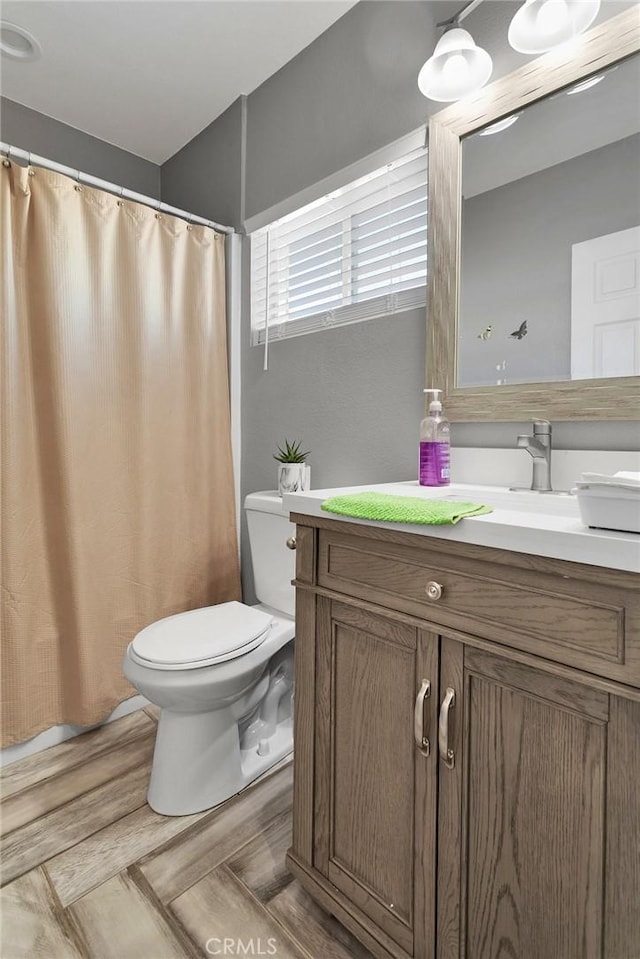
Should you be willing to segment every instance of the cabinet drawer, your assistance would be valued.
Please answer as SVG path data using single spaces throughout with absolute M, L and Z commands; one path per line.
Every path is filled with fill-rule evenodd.
M 632 601 L 631 590 L 618 589 L 566 575 L 553 574 L 448 553 L 425 539 L 425 549 L 368 539 L 321 529 L 319 542 L 318 585 L 423 618 L 430 622 L 455 628 L 640 686 L 640 663 L 627 663 L 627 605 Z

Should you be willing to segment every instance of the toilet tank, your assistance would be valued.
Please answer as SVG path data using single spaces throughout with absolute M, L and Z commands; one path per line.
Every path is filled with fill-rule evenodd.
M 287 513 L 283 511 L 282 498 L 275 492 L 267 491 L 249 494 L 245 499 L 244 506 L 246 512 L 256 596 L 261 603 L 293 617 L 295 613 L 295 589 L 290 585 L 295 576 L 295 552 L 286 546 L 287 538 L 295 536 L 295 526 L 289 522 Z

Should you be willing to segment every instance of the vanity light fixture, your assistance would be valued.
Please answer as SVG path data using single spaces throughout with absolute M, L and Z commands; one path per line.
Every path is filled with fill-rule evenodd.
M 425 63 L 418 74 L 418 87 L 426 98 L 441 102 L 454 102 L 479 91 L 489 80 L 493 67 L 490 55 L 483 49 L 477 46 L 469 32 L 458 26 L 483 0 L 470 0 L 452 17 L 436 25 L 446 28 L 431 57 Z M 592 24 L 599 11 L 601 0 L 526 0 L 511 21 L 508 32 L 509 43 L 516 51 L 527 54 L 540 54 L 560 46 L 576 38 Z M 600 77 L 585 82 L 584 86 L 578 85 L 569 92 L 579 92 L 600 81 Z M 489 128 L 480 135 L 485 135 L 505 129 L 509 124 L 499 128 L 496 123 L 496 129 Z
M 597 14 L 600 7 L 600 0 L 525 0 L 524 4 L 516 13 L 511 22 L 508 33 L 508 39 L 511 46 L 519 52 L 527 54 L 540 54 L 553 49 L 577 37 L 591 25 Z
M 508 116 L 487 127 L 479 132 L 479 136 L 487 136 L 502 132 L 512 126 L 519 118 L 521 114 L 517 113 Z
M 418 86 L 422 94 L 429 99 L 440 102 L 453 102 L 474 93 L 481 89 L 490 78 L 493 66 L 491 57 L 485 50 L 477 46 L 469 32 L 459 27 L 460 22 L 483 0 L 472 0 L 450 19 L 437 24 L 438 27 L 445 26 L 445 32 L 438 42 L 432 55 L 424 64 L 418 76 Z
M 39 58 L 41 54 L 41 49 L 40 45 L 34 36 L 22 27 L 4 20 L 0 20 L 0 53 L 4 56 L 21 61 L 31 61 Z

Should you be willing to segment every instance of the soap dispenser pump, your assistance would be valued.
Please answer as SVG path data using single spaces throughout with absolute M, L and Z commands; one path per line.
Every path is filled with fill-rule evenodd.
M 450 484 L 450 427 L 448 421 L 442 412 L 442 404 L 439 397 L 443 390 L 437 389 L 424 389 L 425 394 L 434 394 L 434 398 L 429 404 L 428 415 L 421 421 L 420 434 L 419 482 L 423 486 L 444 486 Z

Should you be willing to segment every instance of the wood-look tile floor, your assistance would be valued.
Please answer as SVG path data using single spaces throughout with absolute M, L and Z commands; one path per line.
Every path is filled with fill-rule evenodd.
M 7 959 L 172 959 L 218 955 L 273 955 L 278 959 L 369 959 L 370 954 L 338 923 L 318 908 L 286 870 L 284 859 L 291 838 L 292 764 L 283 766 L 213 811 L 177 818 L 159 816 L 145 803 L 156 725 L 156 714 L 152 706 L 4 768 L 1 773 L 0 838 L 0 958 Z

